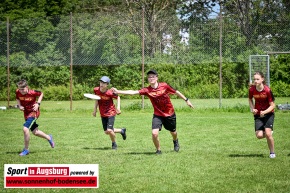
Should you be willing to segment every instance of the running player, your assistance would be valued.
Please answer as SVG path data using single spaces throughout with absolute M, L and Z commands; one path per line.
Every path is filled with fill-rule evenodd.
M 259 139 L 265 138 L 267 139 L 268 147 L 270 151 L 270 153 L 269 157 L 271 158 L 275 158 L 276 156 L 274 150 L 274 140 L 272 135 L 273 131 L 274 117 L 274 110 L 275 108 L 274 97 L 271 90 L 270 89 L 265 83 L 264 76 L 262 72 L 255 72 L 254 77 L 254 85 L 252 85 L 249 89 L 249 103 L 251 111 L 252 112 L 254 116 L 255 126 L 256 137 Z M 255 99 L 255 103 L 254 105 L 253 98 Z
M 158 73 L 154 70 L 149 70 L 147 74 L 148 81 L 150 85 L 146 87 L 139 90 L 128 90 L 124 91 L 115 89 L 117 88 L 112 88 L 113 92 L 120 94 L 125 94 L 134 95 L 136 94 L 148 96 L 154 108 L 154 112 L 152 122 L 152 139 L 156 149 L 156 154 L 162 154 L 158 135 L 162 128 L 162 126 L 171 133 L 173 139 L 174 149 L 177 153 L 180 147 L 179 145 L 177 133 L 176 128 L 176 117 L 174 108 L 170 99 L 169 94 L 175 94 L 186 102 L 189 107 L 193 108 L 193 106 L 189 100 L 183 94 L 176 90 L 166 83 L 164 82 L 158 83 Z
M 43 93 L 39 91 L 29 89 L 28 85 L 26 80 L 22 80 L 17 83 L 18 88 L 16 91 L 16 98 L 19 109 L 24 112 L 24 114 L 25 122 L 23 126 L 24 138 L 24 147 L 23 151 L 18 155 L 22 156 L 26 156 L 30 153 L 29 148 L 30 134 L 29 130 L 31 130 L 34 135 L 43 138 L 47 140 L 52 148 L 54 148 L 55 144 L 52 135 L 48 135 L 38 129 L 38 125 L 36 121 L 40 115 L 40 105 L 43 98 Z M 37 97 L 38 99 L 36 103 L 36 101 Z
M 109 77 L 105 76 L 103 76 L 99 81 L 99 87 L 95 87 L 94 89 L 94 93 L 99 96 L 100 96 L 101 100 L 96 100 L 94 108 L 93 116 L 95 117 L 96 115 L 97 110 L 99 107 L 103 128 L 105 134 L 109 135 L 112 142 L 112 149 L 116 150 L 117 148 L 116 138 L 115 133 L 120 133 L 122 136 L 123 140 L 126 140 L 126 128 L 118 129 L 114 128 L 115 117 L 116 115 L 121 113 L 120 106 L 120 97 L 112 92 L 113 91 L 108 89 L 108 85 L 110 81 Z M 117 99 L 117 107 L 116 109 L 114 104 L 113 99 Z

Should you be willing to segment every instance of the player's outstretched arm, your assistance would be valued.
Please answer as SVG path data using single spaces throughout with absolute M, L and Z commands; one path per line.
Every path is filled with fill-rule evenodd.
M 132 95 L 139 94 L 139 91 L 137 90 L 117 90 L 116 88 L 112 88 L 112 91 L 116 94 L 123 94 Z
M 191 108 L 194 108 L 190 101 L 189 100 L 189 99 L 184 96 L 181 92 L 177 91 L 176 92 L 175 94 L 181 98 L 186 101 L 187 105 Z
M 117 101 L 117 106 L 116 111 L 118 115 L 121 114 L 120 106 L 120 102 L 121 102 L 120 96 L 118 96 Z

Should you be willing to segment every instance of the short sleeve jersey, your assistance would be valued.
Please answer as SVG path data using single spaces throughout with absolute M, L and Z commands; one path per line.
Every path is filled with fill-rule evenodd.
M 112 90 L 107 90 L 105 93 L 101 92 L 99 87 L 95 87 L 94 89 L 94 93 L 99 96 L 102 99 L 98 100 L 99 109 L 101 117 L 108 117 L 115 116 L 116 114 L 116 109 L 113 100 L 113 98 L 116 99 L 118 98 L 118 95 L 113 93 Z
M 153 88 L 150 86 L 144 88 L 140 90 L 139 89 L 139 94 L 142 95 L 148 96 L 153 106 L 154 110 L 154 114 L 158 116 L 166 117 L 170 116 L 174 114 L 174 108 L 170 99 L 169 94 L 175 94 L 176 92 L 176 90 L 166 83 L 161 83 L 163 82 L 159 83 L 157 88 Z
M 36 104 L 36 98 L 40 96 L 42 93 L 41 91 L 33 90 L 31 90 L 29 89 L 27 94 L 23 95 L 20 92 L 18 88 L 16 91 L 16 100 L 17 98 L 20 102 L 21 106 L 25 107 L 24 108 L 24 116 L 25 120 L 29 117 L 34 117 L 38 118 L 40 115 L 40 111 L 39 109 L 36 111 L 33 110 L 33 105 Z
M 251 99 L 251 101 L 254 97 L 255 101 L 255 109 L 259 110 L 258 111 L 257 115 L 260 115 L 260 111 L 263 111 L 267 109 L 270 105 L 269 103 L 274 102 L 274 100 L 275 100 L 272 92 L 268 86 L 264 85 L 264 89 L 262 91 L 258 91 L 255 86 L 251 86 L 249 90 L 249 99 Z M 274 112 L 274 111 L 275 110 L 271 111 Z

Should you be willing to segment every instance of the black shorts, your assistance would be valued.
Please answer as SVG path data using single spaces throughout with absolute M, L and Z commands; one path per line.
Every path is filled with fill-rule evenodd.
M 165 129 L 171 131 L 171 132 L 175 132 L 176 130 L 176 117 L 175 112 L 174 114 L 168 117 L 163 117 L 155 115 L 153 115 L 152 124 L 152 129 L 160 128 L 158 129 L 161 130 L 162 126 L 163 125 Z
M 112 117 L 101 117 L 102 121 L 103 129 L 105 131 L 108 129 L 114 130 L 114 126 L 115 116 L 110 116 Z
M 266 114 L 264 117 L 254 116 L 255 124 L 255 131 L 261 130 L 265 131 L 265 128 L 271 128 L 273 131 L 274 117 L 274 113 L 269 113 L 271 114 Z

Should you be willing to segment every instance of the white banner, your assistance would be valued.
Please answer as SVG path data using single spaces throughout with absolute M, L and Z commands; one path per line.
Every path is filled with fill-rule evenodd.
M 4 188 L 99 188 L 99 168 L 98 164 L 4 164 Z

